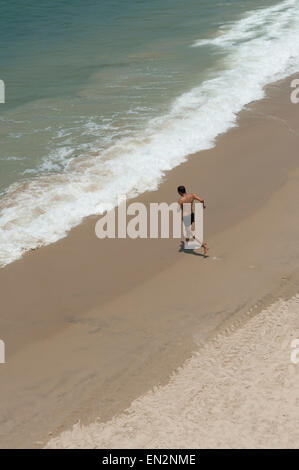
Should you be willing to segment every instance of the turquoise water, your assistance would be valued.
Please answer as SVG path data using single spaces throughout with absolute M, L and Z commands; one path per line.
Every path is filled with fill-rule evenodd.
M 235 116 L 246 103 L 262 97 L 265 84 L 297 69 L 298 63 L 298 1 L 200 0 L 84 0 L 47 1 L 33 0 L 29 2 L 2 0 L 0 21 L 1 53 L 0 77 L 6 83 L 6 103 L 0 105 L 0 210 L 1 264 L 14 260 L 28 249 L 57 240 L 87 215 L 101 211 L 99 204 L 107 190 L 120 194 L 132 195 L 157 186 L 164 171 L 182 162 L 190 152 L 211 146 L 216 136 L 235 124 Z
M 149 118 L 163 113 L 175 97 L 200 83 L 222 55 L 222 51 L 198 50 L 188 47 L 196 38 L 212 36 L 222 24 L 231 21 L 249 9 L 276 3 L 267 1 L 226 1 L 136 0 L 103 0 L 35 1 L 27 2 L 6 0 L 1 7 L 0 29 L 1 33 L 1 77 L 6 83 L 6 104 L 0 108 L 1 117 L 10 121 L 1 125 L 1 164 L 0 191 L 16 180 L 46 171 L 58 171 L 64 168 L 70 156 L 77 156 L 96 140 L 96 146 L 102 146 L 145 125 Z M 56 156 L 48 157 L 65 146 L 65 133 L 75 155 L 62 151 Z

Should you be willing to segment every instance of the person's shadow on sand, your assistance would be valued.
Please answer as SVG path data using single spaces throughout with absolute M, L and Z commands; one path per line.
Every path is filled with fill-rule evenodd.
M 195 249 L 185 249 L 185 246 L 183 241 L 181 241 L 180 244 L 179 248 L 179 252 L 183 252 L 187 254 L 191 254 L 197 256 L 203 257 L 204 258 L 208 258 L 209 256 L 210 255 L 205 255 L 201 253 L 196 252 Z

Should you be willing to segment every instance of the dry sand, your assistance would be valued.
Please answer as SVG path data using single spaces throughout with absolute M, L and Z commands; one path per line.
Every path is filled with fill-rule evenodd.
M 215 148 L 192 156 L 187 162 L 167 174 L 158 191 L 145 194 L 138 199 L 146 203 L 160 201 L 172 202 L 176 197 L 176 186 L 183 184 L 205 197 L 208 205 L 205 215 L 205 235 L 211 247 L 209 258 L 203 258 L 198 252 L 182 252 L 179 240 L 98 240 L 94 233 L 96 218 L 90 218 L 58 243 L 35 251 L 0 271 L 1 306 L 0 336 L 6 343 L 6 365 L 0 365 L 0 447 L 40 447 L 79 421 L 87 425 L 99 419 L 110 427 L 113 416 L 119 416 L 137 398 L 144 395 L 154 387 L 166 385 L 174 371 L 205 345 L 213 351 L 213 337 L 223 338 L 226 350 L 237 351 L 231 364 L 238 364 L 238 339 L 219 335 L 232 325 L 236 328 L 247 328 L 244 323 L 280 298 L 289 299 L 298 292 L 299 232 L 298 212 L 299 188 L 298 127 L 299 107 L 290 103 L 290 79 L 269 87 L 266 99 L 252 105 L 240 115 L 239 127 L 220 137 Z M 285 435 L 286 426 L 281 427 L 278 393 L 285 388 L 275 390 L 271 410 L 276 442 L 292 445 Z M 242 424 L 250 426 L 251 407 L 245 404 L 236 408 L 236 431 Z M 210 374 L 215 374 L 214 388 L 221 387 L 221 370 L 215 360 L 215 369 L 198 367 L 204 377 L 201 388 Z M 211 421 L 206 421 L 207 426 L 198 432 L 208 435 L 202 446 L 216 443 L 219 435 Z M 261 381 L 256 384 L 256 394 L 261 396 L 260 408 L 268 396 L 266 382 Z M 257 430 L 255 436 L 248 436 L 248 444 L 240 437 L 239 445 L 264 445 Z M 260 336 L 255 340 L 248 330 L 240 329 L 240 335 L 249 335 L 252 348 L 262 348 Z M 253 369 L 252 362 L 247 377 L 240 361 L 240 394 Z M 289 367 L 289 358 L 282 352 L 282 356 L 273 355 L 278 367 Z M 270 320 L 269 327 L 276 339 L 278 326 Z M 293 331 L 282 331 L 289 345 Z M 194 437 L 194 446 L 199 444 L 201 433 Z M 264 362 L 260 361 L 261 374 L 266 371 Z M 287 417 L 291 414 L 292 404 L 288 402 Z M 101 442 L 106 437 L 99 434 L 94 438 Z M 234 381 L 231 394 L 238 391 Z M 230 375 L 232 370 L 227 363 L 226 373 Z M 119 439 L 111 437 L 111 447 Z M 211 376 L 206 387 L 212 387 Z M 227 409 L 225 417 L 235 408 Z M 198 416 L 205 416 L 200 408 Z M 148 437 L 150 445 L 157 445 Z M 280 377 L 287 377 L 285 370 Z

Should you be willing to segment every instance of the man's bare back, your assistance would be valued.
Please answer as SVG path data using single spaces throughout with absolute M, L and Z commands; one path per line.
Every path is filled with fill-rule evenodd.
M 197 200 L 203 204 L 203 208 L 205 208 L 206 207 L 204 201 L 204 200 L 194 193 L 186 193 L 182 195 L 181 196 L 178 201 L 183 211 L 184 215 L 186 215 L 189 213 L 193 212 L 193 204 L 195 200 Z M 186 210 L 186 214 L 185 213 Z

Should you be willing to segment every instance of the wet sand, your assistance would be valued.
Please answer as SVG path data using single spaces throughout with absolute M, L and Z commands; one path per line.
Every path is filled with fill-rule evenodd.
M 132 401 L 155 386 L 167 383 L 172 373 L 195 352 L 233 324 L 235 329 L 280 297 L 289 298 L 296 293 L 298 284 L 299 238 L 298 206 L 299 186 L 298 129 L 299 107 L 290 102 L 290 79 L 267 87 L 267 99 L 253 104 L 240 114 L 239 127 L 218 138 L 216 148 L 191 156 L 187 162 L 167 174 L 157 191 L 145 194 L 137 199 L 145 203 L 177 200 L 176 188 L 180 183 L 203 196 L 207 202 L 204 224 L 205 236 L 211 248 L 207 259 L 197 252 L 183 252 L 178 239 L 164 240 L 98 240 L 93 232 L 97 217 L 90 218 L 71 232 L 67 238 L 31 253 L 0 271 L 1 306 L 0 335 L 6 345 L 6 364 L 0 366 L 1 387 L 0 398 L 0 447 L 39 447 L 80 420 L 85 423 L 108 420 L 128 407 Z

